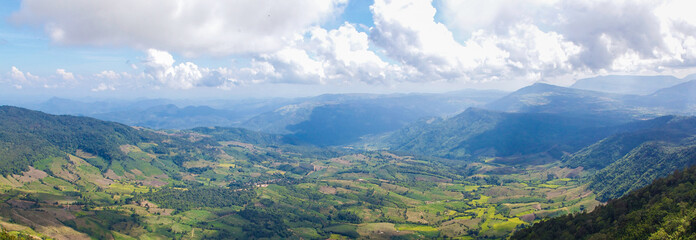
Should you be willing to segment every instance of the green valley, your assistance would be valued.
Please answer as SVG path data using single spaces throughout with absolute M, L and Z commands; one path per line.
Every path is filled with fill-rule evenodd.
M 15 134 L 31 134 L 56 150 L 46 157 L 9 159 L 13 161 L 29 161 L 27 167 L 0 179 L 3 201 L 0 213 L 2 226 L 12 233 L 20 232 L 37 236 L 61 239 L 97 238 L 104 239 L 152 238 L 156 239 L 247 238 L 345 238 L 368 237 L 429 238 L 433 237 L 500 238 L 537 220 L 593 208 L 599 203 L 582 179 L 584 173 L 581 168 L 566 168 L 557 163 L 538 166 L 513 167 L 481 159 L 465 161 L 395 155 L 386 151 L 361 151 L 346 149 L 325 149 L 302 145 L 289 145 L 276 142 L 272 136 L 260 136 L 233 129 L 217 128 L 163 132 L 126 127 L 115 123 L 97 122 L 130 135 L 127 140 L 103 136 L 103 155 L 78 143 L 70 148 L 50 140 L 47 133 L 33 132 L 12 126 Z M 90 134 L 91 119 L 48 115 L 27 110 L 4 107 L 6 119 L 26 118 L 23 122 L 36 118 L 53 121 L 56 128 L 71 127 L 70 133 L 77 139 Z M 247 139 L 256 139 L 253 144 L 238 141 L 245 135 Z M 61 124 L 69 118 L 69 124 Z

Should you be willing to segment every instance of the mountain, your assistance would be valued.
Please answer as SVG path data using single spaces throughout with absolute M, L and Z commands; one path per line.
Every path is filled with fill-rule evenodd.
M 644 97 L 635 99 L 633 104 L 657 109 L 664 112 L 674 114 L 685 114 L 692 115 L 696 114 L 696 95 L 693 93 L 696 92 L 696 80 L 685 82 L 677 85 L 659 90 Z
M 452 115 L 463 111 L 466 107 L 479 105 L 502 96 L 504 92 L 494 91 L 465 90 L 456 92 L 440 94 L 399 94 L 385 95 L 363 94 L 342 94 L 324 95 L 312 98 L 304 99 L 297 103 L 290 104 L 252 118 L 239 126 L 259 131 L 292 135 L 296 139 L 321 146 L 349 144 L 357 141 L 367 135 L 374 135 L 396 130 L 419 119 L 427 117 Z
M 607 128 L 619 124 L 609 119 L 568 116 L 544 113 L 507 113 L 471 108 L 458 115 L 447 119 L 432 119 L 411 125 L 379 140 L 378 145 L 386 146 L 390 150 L 422 155 L 429 155 L 447 158 L 467 158 L 480 156 L 487 157 L 505 157 L 544 153 L 549 154 L 555 158 L 560 158 L 564 152 L 573 152 L 606 136 L 616 129 Z
M 63 114 L 74 115 L 91 116 L 97 114 L 104 114 L 110 112 L 128 111 L 143 110 L 154 106 L 170 104 L 171 101 L 163 99 L 147 99 L 128 101 L 110 100 L 106 100 L 91 102 L 86 102 L 75 100 L 54 97 L 35 106 L 28 106 L 31 108 L 44 112 L 54 114 Z
M 124 160 L 128 157 L 118 148 L 122 145 L 135 144 L 146 139 L 152 135 L 125 125 L 111 122 L 106 122 L 90 118 L 69 116 L 54 116 L 39 112 L 10 106 L 0 106 L 0 155 L 2 159 L 0 163 L 0 174 L 17 174 L 28 169 L 36 163 L 47 158 L 62 157 L 67 153 L 75 155 L 77 151 L 93 155 L 94 165 L 105 171 L 109 166 L 112 160 Z
M 583 117 L 591 116 L 609 118 L 617 121 L 628 122 L 635 120 L 648 119 L 665 115 L 694 115 L 696 111 L 696 98 L 693 93 L 696 89 L 696 80 L 691 80 L 670 87 L 659 89 L 648 95 L 628 95 L 563 87 L 540 83 L 525 87 L 497 100 L 485 105 L 484 108 L 496 111 L 515 112 L 549 113 Z
M 184 129 L 207 126 L 235 126 L 252 117 L 288 104 L 293 100 L 280 98 L 274 99 L 215 100 L 192 101 L 186 100 L 151 99 L 129 100 L 103 100 L 91 102 L 66 99 L 54 97 L 42 103 L 25 107 L 53 114 L 66 114 L 92 117 L 103 120 L 120 122 L 128 125 L 159 129 Z
M 131 109 L 123 111 L 94 114 L 91 116 L 99 119 L 118 122 L 132 126 L 141 126 L 156 129 L 185 129 L 206 126 L 232 126 L 236 124 L 240 121 L 240 117 L 234 112 L 225 110 L 216 109 L 206 106 L 188 106 L 180 108 L 173 104 L 159 105 L 141 110 L 137 110 Z
M 590 177 L 590 189 L 597 193 L 599 200 L 605 201 L 612 198 L 617 198 L 630 191 L 639 188 L 648 184 L 658 177 L 662 177 L 675 170 L 696 164 L 696 117 L 684 117 L 666 116 L 647 121 L 632 123 L 623 129 L 637 128 L 633 130 L 614 134 L 571 155 L 565 156 L 562 160 L 570 167 L 581 167 L 599 170 Z
M 510 239 L 692 239 L 696 238 L 696 225 L 693 224 L 696 219 L 696 171 L 696 167 L 691 167 L 682 171 L 677 171 L 664 178 L 657 179 L 649 185 L 636 190 L 618 199 L 609 201 L 606 205 L 598 207 L 592 211 L 578 214 L 570 214 L 537 223 L 530 227 L 516 231 Z
M 622 158 L 632 150 L 647 142 L 663 142 L 672 144 L 676 144 L 690 137 L 696 135 L 696 118 L 692 117 L 663 116 L 654 119 L 630 123 L 620 127 L 627 130 L 624 132 L 618 133 L 601 140 L 571 155 L 564 157 L 564 162 L 571 167 L 577 167 L 581 166 L 587 169 L 602 169 Z
M 487 104 L 484 108 L 496 111 L 513 112 L 545 113 L 560 114 L 571 116 L 585 117 L 590 116 L 600 116 L 626 122 L 637 119 L 649 117 L 654 115 L 636 110 L 631 106 L 624 103 L 624 95 L 607 93 L 563 87 L 541 83 L 536 83 L 518 90 L 500 99 Z
M 612 93 L 622 94 L 645 95 L 650 94 L 666 86 L 673 86 L 684 82 L 688 80 L 693 80 L 693 78 L 688 78 L 680 79 L 673 76 L 642 76 L 620 75 L 609 75 L 607 76 L 601 76 L 577 80 L 570 88 Z

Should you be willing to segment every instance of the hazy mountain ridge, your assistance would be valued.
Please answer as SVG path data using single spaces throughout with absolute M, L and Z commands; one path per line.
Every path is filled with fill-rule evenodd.
M 566 151 L 575 151 L 588 144 L 600 139 L 614 131 L 609 127 L 620 123 L 598 118 L 586 118 L 568 117 L 556 114 L 538 113 L 513 113 L 495 112 L 487 110 L 471 108 L 456 116 L 447 119 L 423 121 L 400 130 L 383 139 L 383 144 L 390 150 L 407 152 L 412 154 L 433 155 L 440 157 L 466 159 L 473 157 L 504 157 L 508 156 L 533 154 L 551 151 L 558 157 L 558 153 Z
M 610 75 L 606 76 L 601 76 L 590 78 L 581 79 L 575 82 L 570 88 L 605 92 L 621 94 L 646 95 L 654 92 L 667 86 L 673 86 L 687 81 L 696 79 L 694 76 L 687 76 L 681 79 L 671 76 L 645 76 L 623 75 Z

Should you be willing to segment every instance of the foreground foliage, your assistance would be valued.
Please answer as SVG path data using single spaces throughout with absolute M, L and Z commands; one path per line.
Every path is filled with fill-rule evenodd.
M 682 171 L 677 171 L 668 177 L 659 179 L 649 185 L 618 199 L 609 201 L 605 206 L 601 206 L 589 213 L 571 214 L 538 223 L 529 228 L 518 231 L 513 235 L 511 239 L 692 239 L 696 238 L 696 195 L 696 167 L 692 167 Z

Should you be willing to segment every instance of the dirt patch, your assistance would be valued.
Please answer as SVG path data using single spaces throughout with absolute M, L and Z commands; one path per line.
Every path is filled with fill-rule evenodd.
M 84 150 L 79 149 L 77 150 L 75 155 L 79 157 L 84 159 L 91 158 L 95 158 L 96 156 L 92 154 L 82 151 Z
M 332 162 L 337 163 L 345 166 L 349 166 L 352 165 L 350 161 L 340 158 L 333 158 L 329 160 Z
M 114 181 L 112 180 L 99 177 L 100 178 L 94 178 L 92 182 L 99 186 L 103 188 L 106 188 L 110 186 Z
M 49 213 L 59 220 L 62 221 L 72 220 L 76 218 L 75 216 L 65 209 L 63 208 L 41 208 L 41 210 Z
M 209 161 L 204 160 L 200 160 L 198 161 L 192 161 L 184 162 L 183 165 L 186 168 L 198 168 L 213 167 L 217 166 L 217 164 Z
M 337 193 L 337 189 L 329 186 L 321 186 L 319 190 L 321 192 L 325 194 L 335 194 Z
M 481 222 L 481 219 L 455 219 L 442 223 L 440 229 L 443 236 L 461 236 L 465 234 L 468 230 L 473 228 L 477 228 L 479 223 Z
M 159 180 L 153 179 L 152 180 L 148 180 L 140 181 L 143 185 L 156 187 L 160 187 L 168 184 L 167 183 Z
M 29 165 L 29 170 L 25 172 L 23 172 L 22 176 L 20 176 L 13 174 L 12 176 L 18 181 L 22 183 L 27 183 L 36 181 L 40 179 L 42 179 L 48 176 L 46 172 L 36 169 L 30 166 Z
M 389 239 L 394 236 L 398 236 L 411 234 L 414 232 L 408 231 L 397 231 L 393 223 L 369 223 L 367 224 L 362 224 L 358 226 L 357 232 L 362 236 L 364 236 L 370 239 Z
M 130 171 L 134 174 L 136 175 L 143 176 L 145 175 L 139 170 L 137 169 L 131 169 Z
M 531 214 L 527 214 L 520 216 L 520 218 L 521 220 L 526 222 L 531 223 L 535 220 L 536 216 L 534 213 L 529 213 Z
M 120 149 L 123 153 L 127 154 L 133 151 L 136 151 L 137 147 L 132 145 L 122 145 L 118 147 L 120 148 Z
M 19 209 L 13 209 L 11 215 L 12 219 L 24 225 L 33 226 L 37 232 L 50 236 L 55 239 L 61 240 L 64 239 L 91 239 L 88 235 L 78 232 L 71 228 L 63 225 L 59 220 L 50 213 L 42 211 L 31 211 Z
M 56 176 L 63 179 L 68 181 L 69 182 L 73 182 L 79 179 L 80 178 L 76 175 L 62 168 L 58 168 L 60 169 L 56 169 L 52 170 L 55 176 Z
M 122 177 L 117 175 L 112 169 L 108 169 L 106 173 L 104 173 L 104 176 L 109 179 L 116 180 L 121 180 L 122 178 Z
M 28 209 L 35 205 L 35 202 L 31 201 L 22 200 L 16 199 L 11 199 L 7 201 L 13 208 Z

